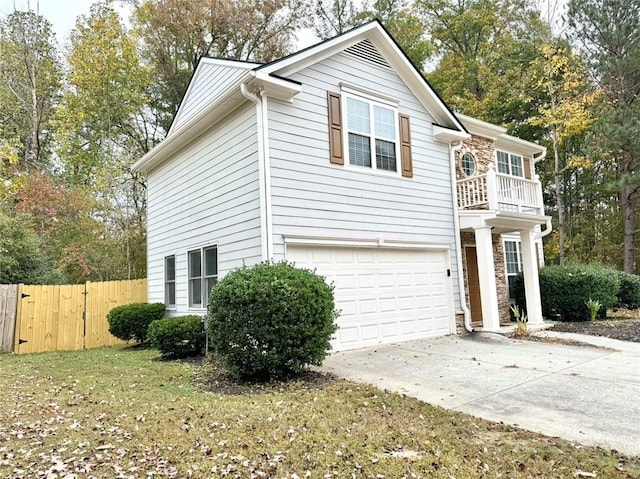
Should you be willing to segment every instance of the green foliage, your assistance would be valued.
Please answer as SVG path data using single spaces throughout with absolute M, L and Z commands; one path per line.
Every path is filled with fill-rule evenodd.
M 159 349 L 163 357 L 170 358 L 177 358 L 200 354 L 205 344 L 205 334 L 202 317 L 193 315 L 167 318 L 153 321 L 149 326 L 148 331 L 148 340 L 151 345 Z
M 33 284 L 57 283 L 59 279 L 50 262 L 42 253 L 42 239 L 34 232 L 30 217 L 26 215 L 17 215 L 9 216 L 0 209 L 0 284 L 14 284 L 18 283 Z
M 50 152 L 48 148 L 52 132 L 50 121 L 57 101 L 61 84 L 62 73 L 55 35 L 48 20 L 32 11 L 15 11 L 0 20 L 0 143 L 5 139 L 16 145 L 21 168 L 25 170 L 29 168 L 47 166 L 51 164 Z
M 595 321 L 600 310 L 602 306 L 602 304 L 598 301 L 589 298 L 589 300 L 585 302 L 590 314 L 590 319 L 591 321 Z
M 210 298 L 208 322 L 211 344 L 229 368 L 241 377 L 263 379 L 274 377 L 284 377 L 301 372 L 309 364 L 320 365 L 330 346 L 330 338 L 336 329 L 334 322 L 338 314 L 334 305 L 333 286 L 328 286 L 322 277 L 309 270 L 295 268 L 293 264 L 285 262 L 275 263 L 264 262 L 250 268 L 244 267 L 230 273 L 213 288 Z
M 631 309 L 636 309 L 640 308 L 640 276 L 623 272 L 619 272 L 620 287 L 618 293 L 619 305 Z
M 590 317 L 586 302 L 592 299 L 602 304 L 598 314 L 603 319 L 606 315 L 606 309 L 613 307 L 618 303 L 617 295 L 620 285 L 619 275 L 615 270 L 599 265 L 591 265 L 572 264 L 565 266 L 552 265 L 541 268 L 539 272 L 540 287 L 543 315 L 550 319 L 554 319 L 559 315 L 563 321 L 586 321 Z M 526 308 L 524 294 L 524 281 L 521 273 L 516 282 L 516 300 L 519 305 Z
M 147 335 L 149 326 L 152 322 L 163 318 L 165 313 L 165 305 L 161 303 L 132 303 L 132 304 L 115 307 L 108 313 L 107 318 L 109 325 L 109 332 L 114 336 L 120 339 L 127 341 L 133 340 L 139 343 L 143 343 L 147 341 Z

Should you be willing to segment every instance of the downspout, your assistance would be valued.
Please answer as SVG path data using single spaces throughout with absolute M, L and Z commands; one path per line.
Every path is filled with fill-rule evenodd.
M 551 219 L 547 219 L 545 225 L 545 229 L 539 233 L 535 235 L 535 240 L 541 239 L 549 235 L 552 231 L 552 223 Z M 546 155 L 547 151 L 545 147 L 538 156 L 533 156 L 533 161 L 534 167 L 537 162 L 543 160 Z
M 265 91 L 261 89 L 260 94 L 262 102 L 262 125 L 263 141 L 262 143 L 264 152 L 263 155 L 265 178 L 264 176 L 265 200 L 266 220 L 267 242 L 267 259 L 272 259 L 274 254 L 273 241 L 273 228 L 272 205 L 271 180 L 270 151 L 268 112 L 268 99 Z
M 265 152 L 265 138 L 269 131 L 265 129 L 264 121 L 266 114 L 265 108 L 263 108 L 262 93 L 259 96 L 249 91 L 245 83 L 241 83 L 240 88 L 242 95 L 256 105 L 256 120 L 258 149 L 259 177 L 261 240 L 261 254 L 263 262 L 268 260 L 272 255 L 270 246 L 273 240 L 269 241 L 269 214 L 267 210 L 267 176 Z
M 464 315 L 464 327 L 469 332 L 473 332 L 474 330 L 471 324 L 471 318 L 469 309 L 466 303 L 466 297 L 464 283 L 464 275 L 462 263 L 462 255 L 461 251 L 462 247 L 458 205 L 457 190 L 456 186 L 457 182 L 455 154 L 464 146 L 461 140 L 457 146 L 450 145 L 450 156 L 451 178 L 451 183 L 453 191 L 453 206 L 454 226 L 457 244 L 455 249 L 458 275 L 460 302 Z

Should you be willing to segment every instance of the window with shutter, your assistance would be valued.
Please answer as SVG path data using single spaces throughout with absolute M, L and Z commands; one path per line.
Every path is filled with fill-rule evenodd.
M 359 96 L 350 92 L 336 93 L 328 92 L 328 111 L 330 159 L 331 163 L 342 165 L 346 164 L 355 168 L 365 168 L 375 171 L 397 173 L 409 178 L 413 176 L 411 153 L 410 121 L 408 116 L 398 114 L 397 108 L 384 101 L 377 101 L 368 95 Z

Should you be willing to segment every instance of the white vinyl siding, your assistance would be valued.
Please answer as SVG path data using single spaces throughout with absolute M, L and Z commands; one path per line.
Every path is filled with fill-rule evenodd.
M 235 268 L 261 261 L 261 240 L 256 118 L 254 105 L 246 103 L 169 160 L 148 173 L 148 209 L 147 213 L 149 302 L 162 302 L 164 298 L 163 268 L 165 256 L 175 255 L 176 295 L 176 314 L 188 313 L 188 252 L 209 245 L 218 244 L 218 267 L 220 276 Z M 207 305 L 203 304 L 195 309 L 202 310 Z
M 177 129 L 210 103 L 220 94 L 247 72 L 245 68 L 208 63 L 208 59 L 204 59 L 198 68 L 191 82 L 170 129 L 170 134 Z
M 450 248 L 456 308 L 461 309 L 457 290 L 452 188 L 448 145 L 436 142 L 432 139 L 432 118 L 396 73 L 391 70 L 341 53 L 313 65 L 290 77 L 302 83 L 303 89 L 292 104 L 269 99 L 269 121 L 274 253 L 276 259 L 284 258 L 284 235 L 397 240 L 447 244 Z M 397 100 L 399 113 L 410 116 L 414 177 L 409 179 L 400 175 L 378 174 L 370 169 L 330 164 L 329 158 L 327 92 L 340 92 L 342 82 Z

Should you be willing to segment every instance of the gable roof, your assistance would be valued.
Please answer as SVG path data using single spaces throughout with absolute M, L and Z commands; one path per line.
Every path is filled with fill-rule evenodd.
M 407 85 L 412 92 L 429 112 L 433 115 L 436 124 L 448 128 L 466 133 L 466 129 L 456 116 L 415 65 L 411 61 L 379 20 L 376 19 L 322 42 L 256 68 L 270 75 L 275 75 L 286 77 L 348 48 L 356 47 L 363 42 L 368 42 L 379 51 L 382 57 Z
M 233 82 L 233 80 L 239 78 L 242 74 L 259 66 L 259 63 L 250 62 L 202 56 L 199 60 L 195 69 L 189 81 L 187 89 L 185 93 L 182 97 L 177 110 L 173 118 L 167 134 L 168 135 L 172 134 L 175 125 L 180 120 L 189 101 L 194 94 L 195 85 L 197 85 L 204 80 L 200 78 L 207 74 L 207 70 L 217 67 L 222 67 L 230 73 L 229 83 Z
M 246 99 L 240 94 L 241 86 L 259 86 L 277 98 L 290 100 L 302 90 L 302 85 L 286 77 L 311 65 L 363 42 L 369 42 L 369 53 L 374 53 L 378 61 L 386 62 L 399 76 L 434 119 L 434 130 L 443 131 L 444 142 L 469 136 L 464 126 L 402 50 L 382 24 L 377 19 L 363 25 L 279 59 L 262 65 L 253 63 L 204 57 L 199 64 L 179 107 L 167 137 L 132 166 L 134 170 L 147 172 L 164 161 L 172 154 L 219 121 Z M 184 114 L 184 106 L 198 82 L 199 71 L 212 64 L 228 67 L 238 72 L 233 81 L 217 92 L 214 98 L 199 111 L 177 125 L 175 120 Z

